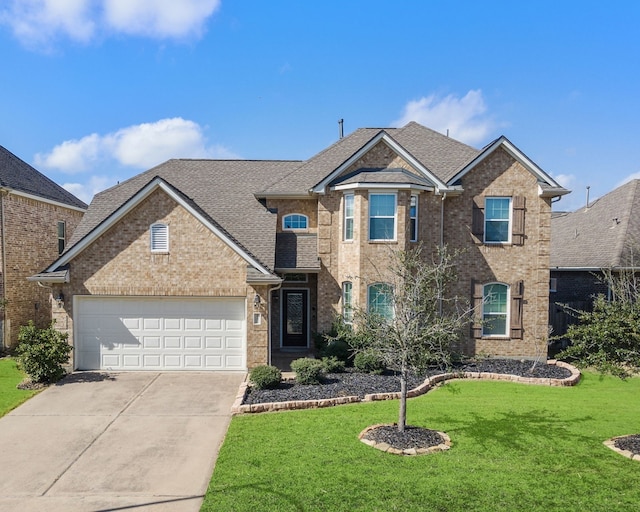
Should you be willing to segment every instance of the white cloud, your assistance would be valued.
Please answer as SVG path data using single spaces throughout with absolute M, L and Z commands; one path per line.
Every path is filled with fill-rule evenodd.
M 126 34 L 148 36 L 156 38 L 183 38 L 193 34 L 200 35 L 206 20 L 220 6 L 220 0 L 104 0 L 105 22 L 115 30 Z
M 46 47 L 49 41 L 60 34 L 64 34 L 72 40 L 80 42 L 87 42 L 93 37 L 96 27 L 95 21 L 91 19 L 91 1 L 87 0 L 11 0 L 8 6 L 0 11 L 0 22 L 10 26 L 16 38 L 26 45 L 33 47 Z
M 441 133 L 448 133 L 454 139 L 470 144 L 475 144 L 484 142 L 495 126 L 494 122 L 485 115 L 487 108 L 484 101 L 481 90 L 471 90 L 462 98 L 452 95 L 440 98 L 434 94 L 409 102 L 405 105 L 402 117 L 394 122 L 393 126 L 402 126 L 411 121 L 415 121 Z
M 36 166 L 49 169 L 56 169 L 69 174 L 88 171 L 112 162 L 122 166 L 138 169 L 150 168 L 171 158 L 238 158 L 231 151 L 220 145 L 208 145 L 203 130 L 197 123 L 177 117 L 131 126 L 102 136 L 94 133 L 77 140 L 67 140 L 56 146 L 49 153 L 39 153 L 34 157 Z
M 220 7 L 220 0 L 23 0 L 8 0 L 5 8 L 0 7 L 0 24 L 8 25 L 15 35 L 25 46 L 48 50 L 54 40 L 63 37 L 86 44 L 100 33 L 123 33 L 129 35 L 158 38 L 183 39 L 201 36 L 207 19 Z
M 94 195 L 107 188 L 116 184 L 117 180 L 113 177 L 99 176 L 93 176 L 85 183 L 66 183 L 62 185 L 63 188 L 70 192 L 83 201 L 88 204 L 90 203 Z
M 576 181 L 576 176 L 572 174 L 559 174 L 553 177 L 561 186 L 568 189 L 572 189 L 575 185 Z

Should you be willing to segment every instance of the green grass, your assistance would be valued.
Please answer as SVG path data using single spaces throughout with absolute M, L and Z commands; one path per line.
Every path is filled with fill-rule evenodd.
M 25 376 L 21 371 L 17 369 L 16 362 L 10 358 L 0 358 L 0 418 L 37 393 L 37 391 L 20 390 L 15 387 L 23 380 Z
M 408 402 L 408 423 L 448 432 L 454 446 L 448 452 L 416 457 L 404 457 L 386 454 L 361 443 L 356 437 L 367 425 L 397 421 L 398 401 L 390 401 L 319 409 L 234 417 L 219 455 L 202 511 L 448 511 L 636 511 L 640 502 L 640 463 L 620 456 L 602 444 L 606 438 L 640 432 L 640 377 L 626 381 L 587 373 L 578 387 L 556 388 L 487 381 L 457 381 Z

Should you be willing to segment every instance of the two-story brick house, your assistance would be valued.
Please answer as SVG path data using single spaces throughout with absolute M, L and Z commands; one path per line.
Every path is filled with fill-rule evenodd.
M 281 351 L 312 351 L 312 332 L 328 331 L 336 316 L 360 304 L 386 312 L 388 287 L 379 272 L 391 250 L 409 249 L 419 242 L 431 247 L 443 244 L 462 250 L 458 263 L 459 277 L 455 293 L 469 298 L 477 307 L 477 318 L 462 347 L 467 354 L 534 357 L 546 352 L 551 200 L 568 192 L 502 136 L 480 151 L 412 122 L 400 129 L 358 129 L 307 161 L 170 160 L 96 196 L 65 253 L 35 279 L 52 286 L 67 299 L 53 312 L 75 345 L 75 367 L 117 369 L 212 369 L 242 370 L 274 360 Z
M 86 204 L 7 150 L 0 145 L 0 273 L 0 297 L 5 305 L 0 314 L 0 348 L 12 348 L 17 342 L 19 327 L 32 320 L 40 327 L 46 326 L 51 320 L 50 291 L 34 282 L 27 282 L 27 278 L 47 265 L 63 251 L 66 243 L 87 208 Z

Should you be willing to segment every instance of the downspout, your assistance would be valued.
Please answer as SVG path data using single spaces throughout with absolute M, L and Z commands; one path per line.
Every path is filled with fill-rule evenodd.
M 442 196 L 441 202 L 440 221 L 440 250 L 443 250 L 444 246 L 444 205 L 447 194 L 445 191 Z M 439 298 L 438 309 L 439 315 L 442 316 L 443 312 L 443 298 L 441 295 Z
M 1 241 L 2 245 L 1 252 L 2 250 L 2 299 L 6 300 L 7 283 L 6 276 L 6 270 L 7 266 L 6 259 L 6 242 L 5 219 L 5 197 L 9 196 L 9 191 L 4 188 L 0 188 L 0 213 L 1 219 L 0 221 L 2 233 Z M 1 338 L 0 341 L 0 346 L 3 350 L 7 346 L 5 342 L 6 338 L 6 305 L 2 309 L 2 330 L 0 333 Z
M 272 319 L 272 292 L 279 290 L 282 286 L 282 282 L 272 288 L 268 289 L 268 319 L 267 323 L 268 331 L 268 365 L 272 365 L 272 323 L 271 325 Z

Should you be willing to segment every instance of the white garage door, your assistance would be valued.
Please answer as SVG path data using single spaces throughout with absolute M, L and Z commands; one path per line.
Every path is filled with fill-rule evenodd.
M 75 297 L 75 356 L 77 369 L 133 370 L 246 370 L 246 328 L 244 299 L 130 298 L 115 297 L 109 298 Z

